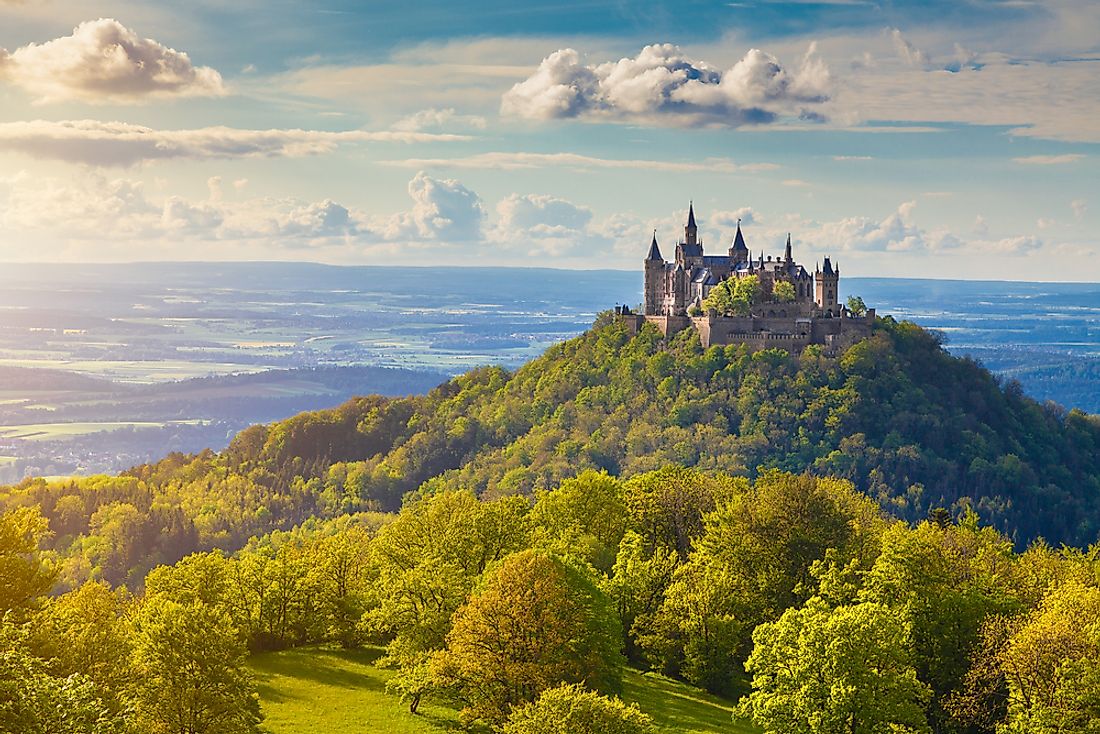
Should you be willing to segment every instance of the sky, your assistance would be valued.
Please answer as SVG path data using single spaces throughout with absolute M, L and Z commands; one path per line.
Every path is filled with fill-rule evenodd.
M 0 0 L 0 263 L 213 260 L 281 260 L 380 265 L 480 265 L 639 269 L 653 233 L 669 259 L 693 200 L 706 252 L 725 252 L 739 220 L 751 251 L 778 255 L 789 232 L 796 258 L 808 266 L 829 255 L 847 275 L 980 279 L 1087 281 L 1100 279 L 1100 4 L 1091 0 L 744 0 L 720 2 L 595 0 L 454 2 L 194 0 L 188 3 L 67 0 Z

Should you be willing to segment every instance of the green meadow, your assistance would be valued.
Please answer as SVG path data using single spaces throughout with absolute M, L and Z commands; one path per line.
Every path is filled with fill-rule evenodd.
M 385 691 L 385 684 L 391 673 L 374 665 L 383 652 L 379 649 L 345 650 L 332 647 L 305 647 L 253 656 L 249 665 L 255 676 L 265 720 L 263 728 L 271 734 L 362 734 L 366 732 L 385 732 L 389 734 L 416 734 L 460 730 L 458 711 L 452 706 L 433 701 L 423 702 L 417 715 L 410 714 L 405 704 Z M 660 731 L 669 733 L 704 734 L 718 733 L 747 734 L 758 731 L 750 725 L 733 719 L 733 703 L 661 676 L 628 670 L 624 678 L 623 698 L 651 716 Z

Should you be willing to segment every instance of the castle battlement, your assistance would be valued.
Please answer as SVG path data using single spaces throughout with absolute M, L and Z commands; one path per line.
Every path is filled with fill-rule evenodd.
M 811 343 L 835 349 L 870 335 L 875 316 L 874 309 L 857 316 L 839 302 L 840 267 L 827 258 L 811 272 L 794 260 L 789 234 L 783 256 L 750 255 L 740 224 L 726 255 L 706 255 L 698 235 L 693 205 L 689 207 L 683 238 L 676 243 L 674 261 L 663 260 L 655 231 L 644 264 L 644 302 L 642 314 L 634 314 L 622 306 L 615 311 L 636 330 L 647 320 L 667 336 L 692 326 L 698 331 L 704 348 L 716 344 L 745 344 L 755 349 L 778 347 L 797 352 Z M 716 288 L 734 289 L 739 281 L 752 278 L 755 300 L 740 304 L 740 313 L 717 313 L 709 297 Z

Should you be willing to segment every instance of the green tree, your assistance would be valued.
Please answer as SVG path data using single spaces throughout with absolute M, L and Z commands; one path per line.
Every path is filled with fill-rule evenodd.
M 627 526 L 627 514 L 622 498 L 622 488 L 619 481 L 605 472 L 586 470 L 574 478 L 564 480 L 555 490 L 538 493 L 530 517 L 535 536 L 535 543 L 564 557 L 575 558 L 606 574 L 611 571 L 620 543 Z
M 679 557 L 675 550 L 660 546 L 647 548 L 643 537 L 631 529 L 623 536 L 611 577 L 604 585 L 615 604 L 626 636 L 625 649 L 629 660 L 640 662 L 642 657 L 636 638 L 653 626 L 653 618 L 662 606 L 666 591 L 679 564 Z
M 796 297 L 796 292 L 793 284 L 788 281 L 779 281 L 774 284 L 772 294 L 774 300 L 781 303 L 789 303 L 794 301 Z
M 616 697 L 606 697 L 586 689 L 580 684 L 558 686 L 544 691 L 535 702 L 516 708 L 504 728 L 504 734 L 654 734 L 656 731 L 649 716 L 643 713 L 633 704 L 627 705 Z
M 721 316 L 744 316 L 749 314 L 752 306 L 760 302 L 762 295 L 762 289 L 757 276 L 750 275 L 745 277 L 728 278 L 712 288 L 702 305 L 704 311 L 714 310 Z
M 497 727 L 503 724 L 514 707 L 536 700 L 542 692 L 558 684 L 584 682 L 598 691 L 618 690 L 623 662 L 620 650 L 621 630 L 609 598 L 584 574 L 551 554 L 529 549 L 508 557 L 488 573 L 481 587 L 456 614 L 453 628 L 447 638 L 447 649 L 433 661 L 441 683 L 458 691 L 466 705 L 462 713 L 467 720 L 483 720 Z
M 878 734 L 929 731 L 922 707 L 930 692 L 918 679 L 909 659 L 908 628 L 890 608 L 870 602 L 832 609 L 815 596 L 801 608 L 787 610 L 778 621 L 761 624 L 753 634 L 755 646 L 745 666 L 753 675 L 753 692 L 743 699 L 739 710 L 769 734 Z
M 998 729 L 1005 734 L 1058 734 L 1066 732 L 1100 732 L 1100 589 L 1072 581 L 1051 592 L 1036 609 L 1019 624 L 998 655 L 999 666 L 1008 688 L 1006 724 Z
M 77 673 L 59 678 L 50 672 L 48 662 L 32 654 L 28 642 L 28 629 L 15 624 L 8 614 L 0 617 L 0 734 L 122 734 L 124 722 L 120 714 L 112 712 L 102 699 L 98 687 L 87 677 Z
M 56 569 L 42 558 L 39 549 L 40 544 L 48 534 L 48 522 L 36 508 L 22 507 L 0 514 L 0 578 L 3 582 L 0 586 L 0 614 L 14 610 L 23 610 L 34 605 L 52 586 L 56 577 Z
M 257 731 L 262 718 L 252 680 L 245 666 L 246 650 L 227 613 L 200 603 L 182 604 L 157 596 L 146 598 L 135 621 L 135 673 L 139 681 L 136 692 L 138 716 L 144 727 L 157 734 L 249 734 Z
M 399 669 L 389 686 L 400 693 L 414 713 L 430 679 L 428 664 L 433 652 L 443 649 L 456 610 L 461 606 L 488 565 L 528 545 L 527 501 L 519 496 L 485 503 L 466 491 L 445 491 L 420 497 L 402 511 L 394 521 L 383 528 L 371 546 L 371 555 L 378 574 L 378 605 L 369 610 L 365 623 L 375 633 L 390 636 L 385 662 Z
M 843 480 L 785 473 L 773 470 L 760 475 L 750 489 L 735 493 L 710 514 L 687 563 L 678 569 L 650 629 L 637 631 L 650 656 L 668 672 L 678 673 L 713 691 L 727 691 L 734 681 L 739 660 L 749 653 L 751 631 L 761 622 L 774 620 L 784 611 L 816 593 L 816 580 L 810 571 L 832 549 L 835 561 L 843 566 L 853 560 L 863 569 L 869 567 L 878 549 L 877 539 L 885 524 L 876 505 Z
M 858 296 L 850 296 L 847 300 L 847 309 L 856 317 L 862 317 L 867 314 L 868 308 L 862 298 Z

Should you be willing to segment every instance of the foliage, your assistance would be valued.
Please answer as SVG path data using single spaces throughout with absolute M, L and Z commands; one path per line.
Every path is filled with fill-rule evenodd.
M 536 700 L 542 692 L 562 682 L 583 682 L 601 692 L 618 690 L 623 662 L 619 649 L 622 633 L 610 601 L 586 575 L 550 554 L 529 549 L 510 556 L 489 572 L 483 584 L 455 616 L 446 649 L 433 662 L 442 683 L 457 690 L 466 704 L 463 715 L 469 720 L 483 720 L 498 726 L 507 719 L 513 707 Z
M 846 303 L 847 309 L 851 312 L 854 317 L 861 318 L 867 315 L 868 308 L 863 299 L 859 296 L 852 295 L 848 298 Z
M 712 310 L 723 316 L 744 316 L 748 315 L 752 306 L 760 302 L 763 296 L 762 288 L 756 275 L 725 279 L 712 288 L 706 299 L 702 302 L 702 310 L 706 312 Z
M 873 734 L 929 731 L 921 705 L 930 694 L 926 686 L 919 681 L 909 659 L 906 626 L 888 607 L 871 602 L 831 608 L 815 596 L 801 608 L 787 610 L 777 622 L 762 624 L 753 634 L 755 646 L 745 666 L 753 675 L 753 692 L 742 701 L 742 710 L 769 734 Z
M 244 666 L 245 651 L 227 614 L 200 603 L 182 604 L 160 597 L 152 597 L 145 602 L 136 621 L 135 662 L 138 677 L 137 706 L 139 719 L 151 732 L 209 734 L 240 734 L 257 731 L 261 719 L 258 700 L 252 686 L 251 678 Z
M 3 580 L 0 590 L 0 615 L 15 610 L 23 610 L 34 603 L 36 599 L 51 588 L 57 573 L 39 554 L 39 545 L 48 533 L 48 521 L 34 508 L 19 508 L 0 514 L 0 576 Z
M 618 698 L 602 696 L 577 684 L 560 686 L 544 691 L 536 701 L 514 710 L 504 728 L 505 734 L 654 734 L 655 730 L 650 717 L 644 714 L 635 706 L 625 704 Z
M 777 281 L 773 287 L 772 294 L 773 300 L 782 303 L 789 303 L 794 301 L 796 297 L 796 292 L 793 284 L 788 281 Z
M 687 563 L 677 570 L 649 630 L 638 630 L 651 656 L 667 670 L 678 672 L 694 683 L 713 691 L 729 691 L 750 645 L 752 631 L 759 623 L 776 619 L 784 610 L 802 602 L 815 591 L 810 569 L 832 549 L 834 560 L 869 566 L 877 549 L 877 541 L 883 522 L 876 507 L 845 481 L 768 471 L 711 513 Z

